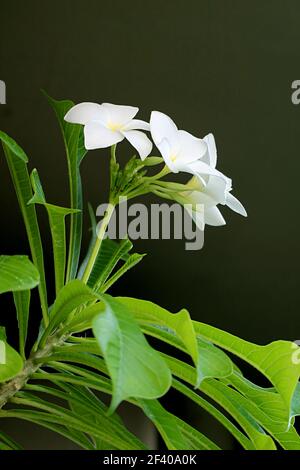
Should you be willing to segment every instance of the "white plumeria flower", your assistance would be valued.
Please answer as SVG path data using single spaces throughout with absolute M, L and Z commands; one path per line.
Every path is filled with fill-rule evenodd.
M 80 124 L 84 125 L 84 134 L 85 146 L 87 150 L 109 147 L 120 142 L 121 142 L 125 137 L 138 152 L 143 161 L 150 153 L 152 149 L 152 143 L 148 137 L 141 130 L 149 131 L 150 127 L 148 123 L 134 118 L 138 112 L 139 108 L 130 106 L 116 105 L 108 103 L 101 104 L 85 102 L 76 105 L 69 110 L 64 118 L 67 122 Z
M 194 176 L 186 185 L 186 188 L 191 190 L 189 191 L 185 191 L 176 196 L 175 199 L 182 204 L 187 204 L 186 208 L 200 230 L 204 230 L 205 225 L 219 226 L 227 224 L 226 223 L 218 207 L 219 204 L 226 205 L 236 212 L 243 216 L 247 216 L 247 213 L 241 203 L 233 196 L 229 193 L 228 186 L 228 181 L 218 177 L 210 176 L 206 185 L 204 185 L 200 179 Z M 230 195 L 229 200 L 229 204 L 228 201 L 228 195 Z
M 219 226 L 227 224 L 226 223 L 218 207 L 219 204 L 228 206 L 229 208 L 243 216 L 247 216 L 246 210 L 240 202 L 231 194 L 232 186 L 232 180 L 224 175 L 223 178 L 212 175 L 204 176 L 204 182 L 195 176 L 190 179 L 186 185 L 186 190 L 177 195 L 175 199 L 182 204 L 189 204 L 186 208 L 200 230 L 204 230 L 205 225 Z M 203 139 L 207 145 L 207 152 L 203 159 L 206 163 L 215 168 L 217 161 L 217 154 L 214 136 L 209 134 Z
M 226 223 L 221 213 L 217 207 L 218 204 L 222 204 L 225 202 L 226 180 L 220 177 L 210 176 L 209 181 L 205 184 L 197 177 L 193 176 L 186 185 L 187 191 L 184 191 L 178 194 L 175 198 L 179 203 L 183 204 L 199 229 L 204 230 L 205 225 L 211 225 L 216 226 L 225 225 Z
M 228 206 L 232 210 L 238 213 L 243 216 L 247 217 L 247 213 L 245 209 L 238 199 L 234 197 L 231 193 L 232 189 L 232 180 L 224 175 L 223 176 L 226 181 L 226 186 L 224 194 L 224 199 L 220 203 Z M 207 153 L 203 159 L 205 161 L 212 167 L 215 168 L 217 163 L 217 151 L 215 141 L 213 134 L 209 134 L 202 139 L 206 142 L 207 146 Z M 209 177 L 207 181 L 210 183 L 211 177 Z
M 207 143 L 203 140 L 195 137 L 191 134 L 183 130 L 179 130 L 171 118 L 163 113 L 156 111 L 151 112 L 150 129 L 153 140 L 160 152 L 166 164 L 171 171 L 175 173 L 182 171 L 196 175 L 204 181 L 202 178 L 203 175 L 215 175 L 223 178 L 223 175 L 202 159 L 207 155 Z

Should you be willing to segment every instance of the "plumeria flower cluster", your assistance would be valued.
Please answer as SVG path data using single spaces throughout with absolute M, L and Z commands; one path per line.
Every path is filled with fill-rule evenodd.
M 191 179 L 184 185 L 165 182 L 160 188 L 159 194 L 176 201 L 189 208 L 189 212 L 199 229 L 203 230 L 206 225 L 218 226 L 226 223 L 218 207 L 220 205 L 226 205 L 231 209 L 243 216 L 247 215 L 243 206 L 232 194 L 232 180 L 216 169 L 217 161 L 217 151 L 214 137 L 211 133 L 201 139 L 184 130 L 179 130 L 171 118 L 165 114 L 157 111 L 151 113 L 150 123 L 135 118 L 139 110 L 137 107 L 118 105 L 107 103 L 98 104 L 85 102 L 76 105 L 69 110 L 65 117 L 66 122 L 84 125 L 84 134 L 85 146 L 87 150 L 112 147 L 126 138 L 137 151 L 142 161 L 146 164 L 153 147 L 152 142 L 145 132 L 150 132 L 153 141 L 160 153 L 166 168 L 158 175 L 163 176 L 169 173 L 185 172 L 192 175 Z

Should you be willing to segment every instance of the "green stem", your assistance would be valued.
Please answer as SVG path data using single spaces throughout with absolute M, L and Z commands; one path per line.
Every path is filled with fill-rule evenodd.
M 115 163 L 116 161 L 116 150 L 117 144 L 115 144 L 111 146 L 111 158 Z
M 150 192 L 149 185 L 141 185 L 132 191 L 130 191 L 127 193 L 125 195 L 127 199 L 128 200 L 136 197 L 139 196 L 147 194 Z
M 153 189 L 152 192 L 154 194 L 162 198 L 168 199 L 169 200 L 173 200 L 173 198 L 171 196 L 164 192 L 157 190 Z
M 18 391 L 22 389 L 29 379 L 41 366 L 42 359 L 46 357 L 52 353 L 55 347 L 61 345 L 66 339 L 66 337 L 60 336 L 58 337 L 49 337 L 48 340 L 43 349 L 40 349 L 33 354 L 24 364 L 22 371 L 16 376 L 12 379 L 6 383 L 2 384 L 0 387 L 0 410 Z
M 153 181 L 158 180 L 167 175 L 171 172 L 171 171 L 166 164 L 161 171 L 155 175 L 154 176 L 145 178 L 146 179 L 149 181 Z
M 155 175 L 151 177 L 147 177 L 147 176 L 143 178 L 142 183 L 137 181 L 136 185 L 131 186 L 128 191 L 124 194 L 128 199 L 132 199 L 134 197 L 141 195 L 147 194 L 152 191 L 151 190 L 151 184 L 168 185 L 168 182 L 165 182 L 159 181 L 161 178 L 169 174 L 170 172 L 169 168 L 165 165 L 165 166 L 160 172 Z
M 90 257 L 86 267 L 83 275 L 82 280 L 85 283 L 87 283 L 90 275 L 91 273 L 97 257 L 108 226 L 110 220 L 115 208 L 115 204 L 113 203 L 109 203 L 109 204 L 104 217 L 98 234 Z

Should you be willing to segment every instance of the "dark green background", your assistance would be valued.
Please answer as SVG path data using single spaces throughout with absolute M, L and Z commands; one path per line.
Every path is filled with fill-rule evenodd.
M 300 108 L 291 103 L 291 82 L 300 78 L 300 3 L 296 0 L 260 0 L 118 1 L 29 1 L 23 2 L 13 1 L 1 3 L 0 52 L 0 78 L 7 84 L 7 105 L 0 107 L 0 127 L 17 139 L 31 157 L 31 167 L 38 167 L 49 201 L 68 205 L 67 175 L 61 139 L 54 117 L 39 90 L 44 87 L 55 98 L 72 98 L 75 102 L 90 101 L 137 105 L 141 108 L 140 116 L 146 120 L 154 108 L 172 116 L 180 127 L 200 136 L 210 131 L 215 134 L 219 153 L 219 168 L 233 178 L 234 193 L 244 203 L 249 215 L 247 220 L 227 210 L 223 210 L 227 223 L 226 227 L 206 229 L 204 250 L 197 252 L 185 252 L 183 242 L 156 241 L 138 242 L 138 250 L 150 252 L 142 264 L 117 286 L 116 292 L 151 299 L 174 311 L 186 306 L 194 318 L 207 322 L 259 343 L 265 343 L 278 338 L 294 340 L 300 337 L 298 313 L 299 299 L 299 234 Z M 2 203 L 1 226 L 1 253 L 23 253 L 27 247 L 18 210 L 3 157 L 0 166 L 0 192 Z M 102 190 L 107 189 L 108 157 L 105 149 L 89 153 L 83 164 L 85 198 L 95 205 L 106 200 Z

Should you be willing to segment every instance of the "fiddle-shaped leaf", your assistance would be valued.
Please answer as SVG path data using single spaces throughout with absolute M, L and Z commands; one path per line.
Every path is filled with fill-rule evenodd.
M 78 212 L 78 210 L 66 208 L 47 203 L 39 176 L 37 171 L 35 168 L 31 174 L 31 181 L 34 192 L 34 194 L 28 204 L 42 204 L 46 209 L 48 214 L 52 240 L 54 260 L 55 275 L 56 295 L 57 295 L 63 286 L 65 281 L 66 250 L 65 221 L 65 216 Z
M 43 251 L 40 233 L 37 218 L 35 207 L 27 204 L 32 196 L 32 190 L 27 167 L 28 158 L 22 148 L 11 138 L 5 133 L 0 131 L 0 139 L 2 143 L 5 155 L 14 186 L 25 225 L 29 243 L 33 262 L 39 273 L 40 279 L 38 287 L 45 326 L 48 322 L 48 315 L 47 294 L 45 278 Z
M 80 211 L 72 212 L 71 216 L 69 248 L 67 268 L 66 278 L 66 282 L 75 278 L 77 273 L 80 254 L 82 234 L 82 210 L 83 206 L 82 195 L 82 186 L 80 172 L 80 164 L 82 160 L 87 152 L 84 146 L 83 135 L 83 131 L 80 125 L 68 123 L 64 119 L 65 115 L 75 104 L 70 100 L 56 100 L 52 98 L 44 92 L 47 99 L 56 114 L 62 134 L 64 142 L 67 159 L 69 177 L 70 191 L 70 204 L 72 209 L 77 209 Z

